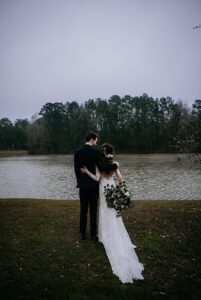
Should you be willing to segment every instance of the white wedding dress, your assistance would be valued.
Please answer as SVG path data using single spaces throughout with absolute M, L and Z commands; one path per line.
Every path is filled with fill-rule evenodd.
M 144 279 L 141 273 L 144 269 L 143 265 L 139 261 L 136 253 L 134 249 L 136 246 L 132 244 L 129 236 L 123 222 L 122 217 L 116 217 L 116 210 L 112 208 L 108 208 L 107 205 L 104 193 L 104 186 L 108 185 L 115 185 L 115 182 L 113 176 L 107 177 L 102 176 L 96 167 L 96 176 L 90 173 L 88 175 L 92 177 L 95 180 L 99 181 L 99 214 L 98 231 L 98 235 L 99 241 L 103 243 L 107 256 L 110 262 L 113 273 L 118 277 L 122 283 L 132 283 L 134 279 Z M 116 173 L 120 171 L 117 169 Z

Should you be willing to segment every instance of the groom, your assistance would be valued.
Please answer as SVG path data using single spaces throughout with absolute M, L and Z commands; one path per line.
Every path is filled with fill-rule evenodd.
M 97 213 L 97 206 L 99 195 L 99 184 L 88 176 L 87 174 L 81 173 L 80 168 L 86 166 L 91 173 L 95 174 L 96 165 L 100 171 L 109 171 L 118 169 L 116 164 L 107 164 L 102 161 L 99 151 L 94 148 L 97 144 L 98 138 L 96 133 L 91 131 L 86 134 L 85 139 L 85 144 L 75 152 L 74 159 L 74 167 L 77 180 L 77 186 L 80 190 L 79 189 L 80 203 L 80 229 L 81 239 L 84 240 L 86 239 L 86 229 L 87 221 L 88 205 L 90 209 L 90 233 L 92 242 L 98 240 L 96 235 L 97 231 L 96 225 Z

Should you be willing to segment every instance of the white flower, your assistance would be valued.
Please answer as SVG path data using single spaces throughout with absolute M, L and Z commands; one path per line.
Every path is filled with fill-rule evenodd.
M 113 155 L 111 154 L 105 154 L 105 157 L 108 158 L 113 158 Z

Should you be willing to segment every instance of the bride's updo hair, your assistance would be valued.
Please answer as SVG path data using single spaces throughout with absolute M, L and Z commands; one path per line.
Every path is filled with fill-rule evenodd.
M 103 159 L 107 162 L 113 162 L 114 148 L 111 144 L 105 143 L 102 146 L 101 144 L 100 151 L 101 155 Z
M 103 159 L 106 163 L 113 163 L 114 148 L 111 144 L 105 143 L 102 146 L 101 144 L 100 151 L 101 155 Z M 105 172 L 104 170 L 103 174 L 104 173 L 108 176 L 113 174 L 113 171 Z

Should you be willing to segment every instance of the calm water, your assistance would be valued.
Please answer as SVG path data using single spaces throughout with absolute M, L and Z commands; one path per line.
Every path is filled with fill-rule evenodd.
M 152 155 L 117 155 L 116 159 L 120 164 L 120 169 L 132 195 L 132 199 L 201 199 L 201 168 L 186 161 L 182 155 L 168 154 L 156 154 Z M 29 156 L 0 158 L 0 198 L 23 198 L 78 199 L 78 189 L 75 188 L 76 183 L 73 166 L 73 155 L 50 155 L 48 156 Z

